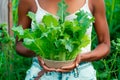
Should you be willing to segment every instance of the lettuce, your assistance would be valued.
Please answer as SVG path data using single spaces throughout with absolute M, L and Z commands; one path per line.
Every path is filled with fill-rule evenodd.
M 86 47 L 90 42 L 88 35 L 86 35 L 86 32 L 90 25 L 94 20 L 94 19 L 91 15 L 86 12 L 82 11 L 80 11 L 77 13 L 76 14 L 77 17 L 73 20 L 72 21 L 66 20 L 65 21 L 65 17 L 70 13 L 66 12 L 67 6 L 64 1 L 65 0 L 62 0 L 58 5 L 59 9 L 57 13 L 57 17 L 58 15 L 59 19 L 57 19 L 53 16 L 49 14 L 44 15 L 42 19 L 42 23 L 37 23 L 36 18 L 35 20 L 36 15 L 34 13 L 30 12 L 29 11 L 28 15 L 32 20 L 34 24 L 32 25 L 36 28 L 32 29 L 23 29 L 22 26 L 14 27 L 12 29 L 17 36 L 18 36 L 19 40 L 22 39 L 23 39 L 23 45 L 27 48 L 34 51 L 37 55 L 39 55 L 43 58 L 53 60 L 62 61 L 74 59 L 81 51 L 81 48 Z M 87 16 L 91 16 L 91 18 L 89 17 Z

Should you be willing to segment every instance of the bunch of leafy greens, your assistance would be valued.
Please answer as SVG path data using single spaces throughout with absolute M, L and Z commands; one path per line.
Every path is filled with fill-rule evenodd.
M 36 19 L 36 15 L 34 13 L 30 12 L 29 11 L 28 15 L 32 20 L 34 24 L 32 25 L 36 28 L 32 29 L 25 29 L 23 30 L 22 26 L 12 28 L 12 29 L 19 38 L 19 39 L 23 39 L 23 45 L 29 49 L 34 51 L 35 53 L 39 55 L 43 58 L 53 60 L 62 61 L 74 59 L 78 54 L 81 50 L 81 48 L 85 47 L 89 44 L 90 40 L 89 39 L 87 34 L 86 36 L 86 31 L 89 27 L 92 21 L 93 23 L 94 19 L 93 17 L 89 18 L 88 19 L 89 14 L 83 11 L 78 11 L 80 12 L 76 13 L 76 17 L 73 21 L 65 20 L 65 17 L 69 14 L 66 12 L 67 6 L 64 1 L 65 0 L 62 0 L 58 5 L 59 9 L 57 13 L 57 15 L 59 18 L 59 20 L 52 16 L 53 15 L 48 14 L 44 15 L 42 19 L 42 23 L 37 23 Z

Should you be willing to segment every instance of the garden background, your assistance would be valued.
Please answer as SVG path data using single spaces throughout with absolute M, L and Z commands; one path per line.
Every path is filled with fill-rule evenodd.
M 120 0 L 105 0 L 106 10 L 107 19 L 109 26 L 110 35 L 111 39 L 111 51 L 109 55 L 105 58 L 98 61 L 94 61 L 93 64 L 95 68 L 97 71 L 97 79 L 100 80 L 120 80 Z M 15 50 L 15 38 L 9 35 L 7 31 L 7 25 L 3 24 L 0 24 L 0 80 L 24 80 L 26 73 L 26 72 L 30 67 L 32 63 L 31 60 L 33 59 L 29 58 L 22 57 L 17 54 Z M 13 23 L 15 27 L 17 24 L 18 17 L 17 10 L 18 4 L 18 0 L 12 0 L 12 4 L 13 6 L 12 10 L 13 16 Z M 93 50 L 95 46 L 96 47 L 97 42 L 95 33 L 93 28 L 92 43 L 92 48 Z

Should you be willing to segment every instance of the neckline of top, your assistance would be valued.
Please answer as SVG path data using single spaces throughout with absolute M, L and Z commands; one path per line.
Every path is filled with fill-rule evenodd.
M 57 15 L 53 14 L 52 13 L 47 11 L 48 10 L 43 9 L 39 3 L 38 0 L 36 0 L 37 8 L 36 14 L 39 10 L 45 11 L 44 12 L 53 16 L 57 17 Z M 88 4 L 87 0 L 86 0 L 84 5 L 74 12 L 69 14 L 70 15 L 65 16 L 68 17 L 69 17 L 76 14 L 77 12 L 81 10 L 87 5 L 88 5 Z

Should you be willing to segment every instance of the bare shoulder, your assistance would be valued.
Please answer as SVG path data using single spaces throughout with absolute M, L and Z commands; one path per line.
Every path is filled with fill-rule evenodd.
M 90 3 L 92 7 L 93 11 L 95 11 L 99 9 L 101 10 L 105 8 L 104 1 L 105 0 L 89 0 Z
M 36 0 L 19 0 L 18 11 L 18 24 L 23 26 L 23 28 L 27 28 L 30 27 L 31 21 L 28 16 L 26 16 L 29 11 L 32 11 L 32 9 L 34 6 L 35 2 L 34 1 Z
M 25 4 L 28 5 L 32 4 L 35 0 L 19 0 L 20 5 L 21 4 Z
M 89 0 L 93 6 L 100 5 L 104 4 L 104 0 Z
M 23 9 L 27 9 L 25 8 L 29 9 L 34 5 L 32 4 L 36 1 L 34 0 L 19 0 L 19 7 Z

